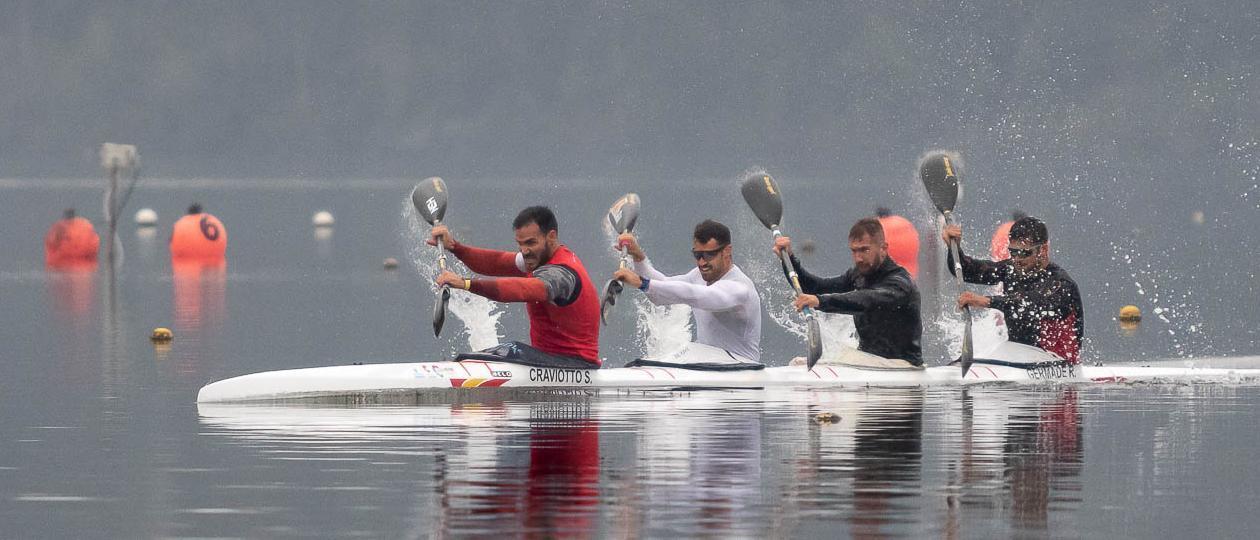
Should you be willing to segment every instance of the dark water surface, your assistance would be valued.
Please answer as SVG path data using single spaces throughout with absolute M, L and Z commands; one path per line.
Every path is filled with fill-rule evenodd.
M 416 270 L 433 252 L 414 251 L 406 200 L 411 181 L 151 181 L 138 188 L 130 210 L 151 206 L 162 216 L 158 230 L 147 236 L 128 223 L 120 230 L 125 259 L 112 284 L 107 271 L 56 273 L 43 270 L 41 236 L 64 206 L 99 216 L 100 186 L 97 182 L 43 181 L 0 185 L 0 375 L 0 537 L 421 537 L 450 535 L 809 537 L 862 536 L 1247 537 L 1260 523 L 1255 485 L 1260 484 L 1260 387 L 1221 385 L 1072 386 L 887 389 L 452 395 L 421 403 L 374 407 L 197 407 L 196 390 L 210 381 L 254 371 L 347 363 L 437 359 L 465 346 L 457 320 L 436 340 L 428 327 L 432 296 Z M 1132 294 L 1108 283 L 1119 271 L 1088 257 L 1086 242 L 1067 237 L 1054 245 L 1085 291 L 1092 360 L 1145 361 L 1177 356 L 1208 366 L 1207 356 L 1256 354 L 1254 323 L 1217 299 L 1196 305 L 1192 322 L 1153 320 L 1133 335 L 1119 332 L 1107 315 Z M 744 265 L 755 275 L 774 276 L 769 257 L 755 243 L 769 240 L 723 183 L 710 182 L 668 192 L 638 187 L 646 205 L 639 229 L 659 268 L 686 270 L 689 228 L 702 217 L 731 216 Z M 451 224 L 466 241 L 508 248 L 508 220 L 532 197 L 527 188 L 452 182 Z M 561 217 L 562 235 L 594 269 L 614 266 L 595 223 L 624 186 L 574 182 L 545 184 Z M 227 271 L 173 272 L 165 245 L 171 223 L 193 199 L 224 220 L 230 237 Z M 804 183 L 788 201 L 795 229 L 820 240 L 813 264 L 839 271 L 845 260 L 827 234 L 866 211 L 856 202 L 829 214 L 811 200 L 829 192 Z M 613 367 L 641 351 L 634 313 L 621 309 L 604 331 L 602 350 Z M 767 318 L 766 361 L 780 365 L 800 350 L 797 339 Z M 523 337 L 522 309 L 509 307 L 502 319 L 501 335 Z M 320 236 L 308 224 L 313 211 L 332 210 L 337 228 Z M 1229 277 L 1199 273 L 1191 293 L 1207 296 Z M 156 326 L 171 327 L 175 341 L 157 348 L 146 337 Z M 769 305 L 785 295 L 780 281 L 759 280 Z M 1166 282 L 1144 275 L 1148 287 L 1189 287 L 1172 273 Z M 944 358 L 943 336 L 929 340 L 929 358 Z M 381 270 L 385 256 L 403 261 L 397 271 Z M 910 215 L 927 230 L 926 211 L 914 206 Z

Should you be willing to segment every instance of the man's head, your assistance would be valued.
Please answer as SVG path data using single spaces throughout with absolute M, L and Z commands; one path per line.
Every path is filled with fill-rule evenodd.
M 855 268 L 863 275 L 868 275 L 872 273 L 883 264 L 887 257 L 887 244 L 882 226 L 879 220 L 873 217 L 867 217 L 856 222 L 850 229 L 848 238 Z
M 549 261 L 555 251 L 559 246 L 557 221 L 552 211 L 545 206 L 531 206 L 521 211 L 512 223 L 519 250 L 523 256 L 527 272 L 531 272 Z
M 1048 249 L 1048 229 L 1042 221 L 1033 217 L 1025 216 L 1013 222 L 1008 235 L 1011 259 L 1018 271 L 1027 272 L 1044 269 L 1049 264 Z
M 715 220 L 706 220 L 696 225 L 694 230 L 692 252 L 698 269 L 707 283 L 714 283 L 727 273 L 733 264 L 730 229 Z

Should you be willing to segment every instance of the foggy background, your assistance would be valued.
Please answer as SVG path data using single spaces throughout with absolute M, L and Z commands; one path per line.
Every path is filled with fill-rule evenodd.
M 452 183 L 473 178 L 481 185 L 537 181 L 545 199 L 562 199 L 564 184 L 608 186 L 588 203 L 597 214 L 620 192 L 638 190 L 646 197 L 669 197 L 671 184 L 734 179 L 749 166 L 765 166 L 791 194 L 811 196 L 788 215 L 836 215 L 808 232 L 816 237 L 836 231 L 880 203 L 902 212 L 918 197 L 913 161 L 926 150 L 945 147 L 964 154 L 966 195 L 958 210 L 976 250 L 1013 207 L 1045 218 L 1050 225 L 1057 259 L 1081 282 L 1091 328 L 1109 319 L 1121 302 L 1168 309 L 1170 327 L 1202 333 L 1199 346 L 1222 334 L 1254 336 L 1260 292 L 1253 267 L 1260 221 L 1257 59 L 1260 55 L 1260 11 L 1254 2 L 1005 2 L 470 2 L 416 3 L 298 2 L 12 2 L 0 20 L 0 178 L 99 177 L 96 149 L 104 141 L 138 144 L 146 178 L 421 178 L 438 173 Z M 342 209 L 340 213 L 396 210 L 395 203 L 375 201 L 372 207 Z M 743 211 L 729 193 L 711 214 Z M 929 237 L 930 214 L 912 216 Z M 842 253 L 823 254 L 842 264 Z

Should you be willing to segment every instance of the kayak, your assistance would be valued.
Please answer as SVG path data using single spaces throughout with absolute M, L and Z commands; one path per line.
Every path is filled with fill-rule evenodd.
M 811 370 L 802 365 L 748 369 L 718 369 L 656 364 L 622 368 L 582 369 L 531 366 L 490 360 L 473 360 L 349 365 L 260 372 L 226 379 L 203 386 L 198 394 L 197 403 L 341 399 L 370 402 L 389 395 L 414 396 L 455 392 L 474 392 L 495 389 L 684 389 L 789 387 L 830 388 L 874 386 L 893 387 L 970 384 L 999 382 L 1034 383 L 1051 381 L 1108 383 L 1134 381 L 1260 380 L 1260 369 L 1224 369 L 1181 367 L 1111 366 L 1085 366 L 1072 364 L 1038 348 L 1007 342 L 982 358 L 976 358 L 966 375 L 955 365 L 931 367 L 888 367 L 887 362 L 865 362 L 870 355 L 852 350 L 836 358 L 824 358 Z

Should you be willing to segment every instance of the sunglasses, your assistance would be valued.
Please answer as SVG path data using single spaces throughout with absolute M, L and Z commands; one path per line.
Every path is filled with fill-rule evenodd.
M 707 262 L 711 261 L 721 253 L 729 244 L 727 244 L 712 250 L 692 250 L 693 259 L 700 260 L 702 259 Z
M 1012 258 L 1019 258 L 1021 259 L 1031 257 L 1037 252 L 1041 245 L 1039 244 L 1028 249 L 1008 248 L 1008 250 Z

